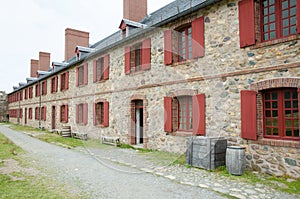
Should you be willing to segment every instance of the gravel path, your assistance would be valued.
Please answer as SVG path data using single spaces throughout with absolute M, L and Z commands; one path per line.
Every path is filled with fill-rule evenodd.
M 84 198 L 160 198 L 212 198 L 217 199 L 223 197 L 215 192 L 200 187 L 184 185 L 174 181 L 172 176 L 168 178 L 136 168 L 132 165 L 128 167 L 125 160 L 124 164 L 117 161 L 114 162 L 108 159 L 101 159 L 90 153 L 83 153 L 79 151 L 67 149 L 43 142 L 22 133 L 13 131 L 3 126 L 0 126 L 0 132 L 26 151 L 24 158 L 28 158 L 37 168 L 41 169 L 43 173 L 51 178 L 60 185 L 65 187 L 69 192 L 75 196 L 81 196 Z

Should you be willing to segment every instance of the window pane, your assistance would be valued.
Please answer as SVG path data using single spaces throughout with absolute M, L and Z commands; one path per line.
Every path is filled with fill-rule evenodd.
M 289 26 L 289 21 L 290 20 L 286 19 L 282 21 L 282 26 L 285 27 Z
M 288 10 L 286 10 L 282 12 L 282 18 L 287 18 L 288 16 Z
M 286 120 L 285 122 L 285 126 L 288 127 L 292 127 L 292 121 L 290 120 Z
M 271 128 L 266 128 L 266 133 L 267 135 L 271 135 Z
M 293 110 L 293 117 L 296 118 L 298 117 L 298 108 L 297 110 Z
M 294 130 L 294 137 L 299 137 L 299 130 L 297 129 L 298 130 Z
M 264 24 L 267 24 L 268 22 L 268 16 L 265 16 L 264 19 Z
M 266 126 L 271 126 L 271 121 L 272 120 L 268 119 L 266 121 Z
M 277 102 L 273 102 L 272 104 L 272 108 L 278 108 L 278 103 Z
M 278 128 L 274 128 L 273 131 L 273 135 L 278 135 Z
M 275 29 L 275 23 L 271 23 L 273 24 L 270 24 L 270 31 L 276 30 Z
M 264 32 L 268 32 L 268 25 L 264 25 Z
M 272 122 L 272 126 L 274 127 L 278 127 L 278 119 L 273 119 Z
M 293 101 L 293 108 L 298 108 L 298 101 Z
M 264 40 L 269 40 L 268 34 L 264 34 Z
M 289 91 L 285 91 L 287 92 L 284 92 L 284 99 L 290 99 L 291 97 L 291 93 Z
M 299 126 L 299 121 L 298 120 L 294 120 L 294 125 L 293 126 L 294 128 L 298 128 Z
M 274 22 L 275 20 L 275 14 L 271 14 L 273 15 L 270 15 L 270 22 Z
M 285 117 L 291 117 L 292 115 L 291 114 L 291 110 L 285 110 Z
M 298 99 L 298 92 L 297 91 L 293 91 L 292 94 L 293 99 Z
M 296 34 L 297 33 L 296 30 L 296 26 L 292 26 L 294 27 L 291 27 L 290 32 L 290 34 Z
M 290 19 L 290 25 L 295 25 L 296 23 L 296 16 L 292 17 Z
M 277 93 L 274 93 L 273 91 L 272 96 L 272 100 L 277 100 Z
M 277 110 L 273 110 L 272 113 L 272 117 L 278 117 L 278 111 Z
M 266 100 L 270 100 L 270 93 L 265 93 L 265 98 Z
M 292 129 L 286 129 L 286 136 L 292 136 Z
M 269 3 L 271 5 L 273 5 L 275 2 L 275 0 L 270 0 Z
M 266 113 L 266 117 L 271 117 L 271 111 L 267 110 Z
M 291 108 L 291 102 L 290 101 L 286 101 L 285 104 L 285 108 Z
M 264 8 L 263 14 L 266 15 L 268 15 L 268 8 Z
M 266 108 L 270 108 L 271 106 L 270 102 L 266 102 L 265 105 Z
M 275 6 L 271 6 L 270 9 L 270 14 L 274 13 L 275 11 Z
M 286 9 L 288 6 L 288 1 L 284 1 L 283 3 L 282 1 L 282 9 Z
M 290 7 L 297 5 L 296 4 L 296 0 L 290 0 Z
M 296 7 L 290 9 L 290 14 L 291 16 L 296 15 Z

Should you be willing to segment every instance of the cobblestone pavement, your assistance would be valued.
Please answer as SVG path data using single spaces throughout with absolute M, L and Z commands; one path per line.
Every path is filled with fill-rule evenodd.
M 279 192 L 262 184 L 258 184 L 254 185 L 249 183 L 241 182 L 236 176 L 236 179 L 231 179 L 225 176 L 222 176 L 215 173 L 200 169 L 194 168 L 188 168 L 184 166 L 173 164 L 170 162 L 162 162 L 150 160 L 148 155 L 141 155 L 138 150 L 114 148 L 99 149 L 84 147 L 79 150 L 94 157 L 102 164 L 108 167 L 113 168 L 110 162 L 118 163 L 136 169 L 141 173 L 151 173 L 165 178 L 180 184 L 207 189 L 220 193 L 243 199 L 248 198 L 253 198 L 264 199 L 269 198 L 271 199 L 276 198 L 280 199 L 285 198 L 293 199 L 300 198 L 300 196 Z M 127 172 L 125 169 L 120 172 Z
M 23 134 L 15 132 L 0 126 L 0 131 L 10 139 L 23 148 L 28 152 L 30 158 L 44 168 L 48 168 L 47 172 L 52 171 L 55 175 L 54 179 L 65 184 L 72 184 L 73 188 L 76 187 L 77 192 L 82 189 L 91 194 L 92 198 L 196 198 L 222 198 L 230 195 L 237 198 L 287 198 L 291 199 L 300 197 L 295 195 L 279 192 L 271 188 L 261 184 L 255 185 L 239 181 L 238 177 L 233 179 L 208 171 L 195 168 L 187 168 L 187 167 L 153 159 L 153 156 L 130 149 L 123 149 L 110 146 L 102 146 L 101 148 L 81 147 L 74 150 L 69 150 L 39 141 Z

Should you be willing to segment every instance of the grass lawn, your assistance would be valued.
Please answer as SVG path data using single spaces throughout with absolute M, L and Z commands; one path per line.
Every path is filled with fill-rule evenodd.
M 17 169 L 15 168 L 11 168 L 8 166 L 5 167 L 5 165 L 6 160 L 12 159 L 20 161 L 22 160 L 17 155 L 24 153 L 21 148 L 20 148 L 0 133 L 0 197 L 1 199 L 20 198 L 71 198 L 66 192 L 55 187 L 50 187 L 45 184 L 45 180 L 39 176 L 31 175 L 27 173 L 23 173 L 21 169 L 20 172 L 12 171 L 4 174 L 1 169 L 4 167 L 6 171 L 10 169 Z M 19 163 L 18 168 L 23 168 Z

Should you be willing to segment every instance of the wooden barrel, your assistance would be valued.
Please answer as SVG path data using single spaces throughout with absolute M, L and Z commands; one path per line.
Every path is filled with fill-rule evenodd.
M 245 157 L 245 147 L 237 146 L 227 146 L 226 155 L 226 166 L 228 173 L 232 174 L 233 175 L 243 175 L 243 174 L 245 171 L 246 166 Z

